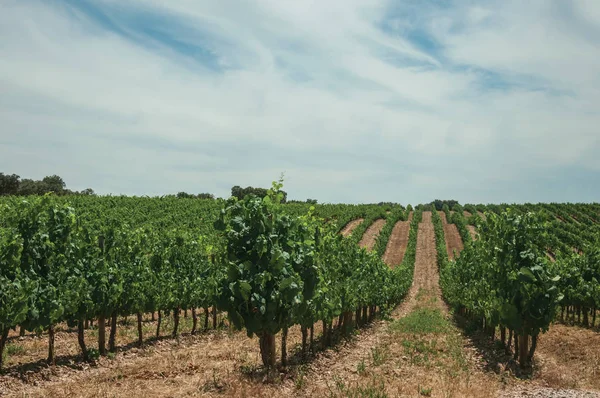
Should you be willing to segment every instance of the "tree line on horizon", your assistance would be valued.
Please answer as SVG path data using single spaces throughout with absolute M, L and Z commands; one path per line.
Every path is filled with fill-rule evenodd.
M 22 179 L 18 174 L 5 174 L 0 171 L 0 196 L 17 195 L 21 196 L 38 195 L 43 195 L 47 193 L 53 193 L 57 195 L 93 195 L 96 193 L 90 188 L 80 191 L 74 191 L 67 188 L 65 182 L 62 177 L 55 175 L 47 176 L 40 180 L 28 179 Z
M 65 182 L 62 177 L 55 175 L 47 176 L 40 180 L 28 179 L 22 179 L 18 174 L 7 174 L 0 172 L 0 196 L 7 196 L 11 195 L 16 196 L 43 195 L 47 193 L 53 193 L 57 195 L 94 195 L 96 194 L 92 188 L 88 188 L 81 191 L 74 191 L 67 188 Z M 231 196 L 241 200 L 248 195 L 254 195 L 258 197 L 266 197 L 268 189 L 264 188 L 248 186 L 244 188 L 240 186 L 236 185 L 231 188 Z M 174 195 L 165 195 L 168 196 L 175 196 L 181 199 L 215 199 L 215 195 L 210 193 L 203 193 L 195 194 L 181 191 Z M 431 203 L 439 212 L 445 204 L 451 209 L 459 202 L 455 200 L 443 200 L 437 199 Z M 318 204 L 317 199 L 295 200 L 287 200 L 287 192 L 281 191 L 283 196 L 282 203 L 301 203 Z M 389 204 L 388 202 L 380 202 L 379 205 L 384 205 Z M 429 207 L 432 205 L 423 205 Z
M 41 195 L 48 193 L 53 193 L 57 195 L 95 195 L 94 190 L 90 188 L 80 191 L 74 191 L 67 188 L 64 179 L 57 175 L 47 176 L 40 180 L 26 179 L 22 179 L 18 174 L 7 174 L 0 172 L 0 196 L 18 196 Z M 232 187 L 231 191 L 231 195 L 241 201 L 246 195 L 254 195 L 260 197 L 265 197 L 268 189 L 250 186 L 243 188 L 237 185 Z M 181 199 L 215 199 L 214 195 L 210 193 L 204 193 L 194 194 L 181 191 L 174 196 Z M 308 199 L 307 202 L 317 204 L 316 199 Z M 284 203 L 287 198 L 287 193 L 282 191 Z

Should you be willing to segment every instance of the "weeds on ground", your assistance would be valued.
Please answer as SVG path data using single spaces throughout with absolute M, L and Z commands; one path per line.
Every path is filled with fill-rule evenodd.
M 6 346 L 5 354 L 8 356 L 17 356 L 24 355 L 26 352 L 25 348 L 21 345 L 17 344 L 10 344 Z
M 366 372 L 366 366 L 364 358 L 358 363 L 357 367 L 357 371 L 359 375 L 364 375 Z
M 402 345 L 405 353 L 409 358 L 411 363 L 417 365 L 424 365 L 428 367 L 431 365 L 430 360 L 437 357 L 438 350 L 437 349 L 437 342 L 434 340 L 429 341 L 422 338 L 418 338 L 414 340 L 408 339 L 402 339 Z
M 297 390 L 301 390 L 304 387 L 305 383 L 305 368 L 302 366 L 300 366 L 294 379 L 294 383 Z
M 447 332 L 450 327 L 449 321 L 445 318 L 440 310 L 436 308 L 424 308 L 426 307 L 416 309 L 405 317 L 393 322 L 390 326 L 391 332 L 418 334 L 441 333 Z
M 379 345 L 372 348 L 371 351 L 372 360 L 373 366 L 379 366 L 383 364 L 386 360 L 387 359 L 389 354 L 389 350 L 387 346 L 383 345 Z
M 367 385 L 359 385 L 357 384 L 352 386 L 346 385 L 342 379 L 337 376 L 334 380 L 334 386 L 329 386 L 329 398 L 340 398 L 344 397 L 351 398 L 389 398 L 385 390 L 385 384 L 383 380 L 371 380 Z
M 418 391 L 419 395 L 423 396 L 430 397 L 432 392 L 432 388 L 426 388 L 419 385 L 418 387 Z

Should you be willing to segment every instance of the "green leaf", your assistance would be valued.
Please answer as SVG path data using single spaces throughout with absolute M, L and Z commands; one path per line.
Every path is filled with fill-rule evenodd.
M 249 283 L 245 281 L 242 281 L 239 283 L 240 291 L 244 300 L 247 301 L 249 300 L 252 288 L 250 284 Z
M 528 282 L 534 282 L 536 281 L 536 277 L 530 269 L 526 267 L 522 267 L 519 271 L 519 276 L 521 280 Z

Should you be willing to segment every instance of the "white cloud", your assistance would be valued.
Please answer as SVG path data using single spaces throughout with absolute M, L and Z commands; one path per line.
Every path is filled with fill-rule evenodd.
M 395 7 L 395 21 L 388 1 L 285 2 L 272 0 L 255 3 L 137 0 L 126 3 L 107 0 L 91 3 L 103 9 L 121 33 L 100 24 L 82 10 L 59 2 L 8 2 L 1 7 L 0 24 L 0 170 L 38 178 L 48 173 L 62 174 L 71 188 L 80 189 L 90 186 L 101 192 L 156 194 L 180 191 L 211 191 L 224 196 L 232 185 L 266 185 L 286 169 L 291 197 L 351 202 L 390 200 L 414 203 L 448 195 L 466 201 L 555 200 L 523 189 L 520 182 L 561 167 L 580 172 L 600 171 L 598 128 L 600 117 L 594 106 L 600 101 L 600 52 L 597 47 L 600 9 L 595 1 L 581 2 L 562 14 L 556 2 L 489 2 L 485 6 L 459 1 L 452 7 Z M 437 43 L 434 50 L 407 34 L 413 29 Z M 592 200 L 571 191 L 571 200 Z M 509 189 L 499 193 L 493 185 L 500 182 Z M 162 20 L 145 19 L 163 14 Z

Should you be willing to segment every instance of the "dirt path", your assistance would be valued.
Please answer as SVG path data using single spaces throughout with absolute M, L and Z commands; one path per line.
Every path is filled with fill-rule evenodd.
M 377 236 L 378 236 L 386 222 L 386 219 L 378 219 L 374 222 L 368 227 L 359 243 L 360 246 L 365 248 L 368 250 L 372 250 L 375 244 Z
M 441 211 L 438 211 L 438 214 L 442 220 L 442 224 L 444 225 L 448 224 L 447 218 L 445 212 Z
M 382 260 L 392 267 L 402 263 L 407 247 L 411 222 L 413 213 L 411 211 L 407 221 L 400 221 L 396 223 L 393 229 Z
M 432 221 L 432 214 L 430 211 L 426 211 L 422 213 L 422 218 L 421 223 L 424 224 L 431 223 Z
M 486 217 L 484 213 L 479 211 L 478 210 L 478 215 L 480 216 L 483 221 L 487 220 L 486 219 Z
M 360 218 L 355 220 L 351 221 L 342 229 L 341 234 L 345 237 L 349 236 L 364 220 L 365 219 Z
M 464 246 L 461 238 L 457 228 L 455 224 L 445 224 L 443 226 L 446 243 L 448 258 L 452 260 L 455 258 L 455 251 L 457 255 L 463 250 Z
M 326 396 L 332 397 L 409 396 L 428 396 L 461 397 L 465 396 L 480 397 L 494 397 L 497 383 L 471 366 L 468 351 L 463 349 L 465 341 L 449 320 L 448 311 L 442 300 L 436 259 L 435 235 L 430 212 L 424 212 L 423 222 L 419 224 L 413 285 L 403 303 L 392 312 L 390 322 L 379 321 L 339 349 L 335 355 L 323 355 L 309 365 L 303 387 L 295 391 L 290 382 L 282 390 L 287 394 L 303 397 Z M 425 327 L 439 328 L 439 332 L 414 331 Z M 420 325 L 432 321 L 435 325 Z
M 437 211 L 442 221 L 446 243 L 448 258 L 452 260 L 454 259 L 454 250 L 458 254 L 463 250 L 464 246 L 456 225 L 448 223 L 445 212 L 441 211 Z
M 471 217 L 472 214 L 469 212 L 465 210 L 464 212 L 463 210 L 463 215 L 466 219 L 467 218 Z
M 468 229 L 471 236 L 474 241 L 475 239 L 476 241 L 477 237 L 476 227 L 472 225 L 467 225 L 467 229 Z
M 437 265 L 437 256 L 435 238 L 435 232 L 433 224 L 431 221 L 431 212 L 423 212 L 423 220 L 430 220 L 421 222 L 418 229 L 413 288 L 415 291 L 424 290 L 431 292 L 436 297 L 441 298 L 441 292 L 439 284 L 439 275 Z M 416 305 L 416 300 L 410 300 L 409 305 Z M 440 308 L 446 311 L 445 305 Z M 438 303 L 441 305 L 442 301 L 438 299 Z

